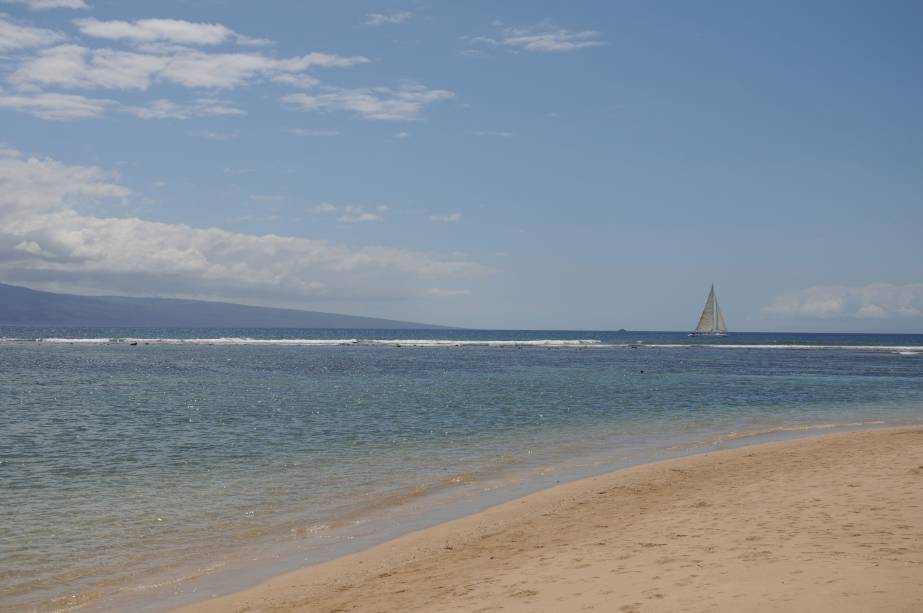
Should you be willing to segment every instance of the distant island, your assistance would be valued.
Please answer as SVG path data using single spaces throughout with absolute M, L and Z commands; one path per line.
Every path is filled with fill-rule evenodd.
M 0 325 L 35 326 L 199 328 L 347 328 L 370 329 L 438 329 L 447 327 L 428 324 L 303 310 L 257 307 L 238 304 L 197 300 L 108 296 L 86 296 L 46 292 L 0 283 Z

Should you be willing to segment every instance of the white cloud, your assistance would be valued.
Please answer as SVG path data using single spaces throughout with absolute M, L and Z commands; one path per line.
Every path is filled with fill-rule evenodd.
M 143 119 L 175 119 L 184 120 L 196 117 L 215 116 L 233 116 L 246 114 L 243 110 L 233 106 L 229 103 L 221 100 L 205 98 L 200 98 L 186 104 L 182 104 L 169 100 L 164 99 L 154 100 L 146 106 L 135 106 L 125 107 L 121 110 Z
M 101 217 L 81 212 L 85 206 L 109 199 L 123 200 L 133 194 L 118 182 L 117 176 L 95 167 L 67 165 L 53 160 L 29 158 L 9 149 L 0 159 L 0 276 L 7 281 L 41 287 L 57 286 L 76 291 L 259 300 L 265 302 L 301 300 L 310 298 L 379 299 L 424 295 L 439 280 L 483 274 L 485 269 L 474 262 L 403 249 L 370 246 L 357 248 L 335 245 L 327 241 L 274 235 L 251 235 L 214 228 L 198 229 L 183 224 L 155 222 L 132 217 Z
M 434 214 L 430 216 L 430 220 L 448 223 L 458 223 L 461 219 L 461 213 L 457 212 L 442 214 Z
M 239 135 L 235 132 L 200 131 L 195 133 L 195 135 L 208 140 L 219 141 L 230 141 L 236 139 Z
M 394 137 L 398 139 L 406 139 L 411 137 L 410 133 L 405 131 L 403 131 L 395 133 Z
M 447 298 L 471 295 L 471 291 L 467 289 L 454 289 L 434 287 L 429 289 L 427 293 L 432 296 L 439 298 Z
M 322 214 L 334 213 L 338 211 L 338 207 L 335 205 L 330 203 L 324 202 L 312 207 L 308 207 L 307 210 L 309 213 Z
M 368 211 L 363 207 L 351 205 L 336 205 L 328 202 L 324 202 L 317 205 L 305 208 L 307 212 L 315 214 L 328 214 L 341 213 L 337 220 L 344 223 L 355 223 L 376 222 L 384 220 L 381 214 L 388 211 L 388 207 L 384 205 L 380 205 L 376 207 L 374 212 Z
M 147 90 L 156 79 L 192 88 L 227 89 L 240 86 L 257 77 L 299 76 L 302 71 L 312 67 L 345 67 L 367 62 L 367 58 L 359 56 L 347 57 L 315 52 L 302 56 L 278 59 L 259 53 L 210 53 L 188 48 L 170 48 L 161 52 L 130 52 L 105 48 L 91 49 L 76 45 L 62 45 L 43 50 L 36 56 L 26 59 L 10 77 L 10 81 L 18 86 L 30 85 L 131 90 Z
M 62 45 L 43 50 L 36 56 L 25 60 L 10 77 L 10 81 L 18 86 L 29 85 L 57 86 L 75 88 L 97 88 L 131 90 L 144 90 L 148 88 L 154 75 L 168 64 L 167 58 L 145 54 L 107 49 L 92 50 L 76 45 Z
M 192 89 L 229 90 L 257 81 L 269 81 L 288 87 L 310 89 L 319 86 L 319 80 L 306 72 L 312 69 L 346 67 L 369 62 L 368 58 L 316 52 L 281 59 L 261 52 L 209 52 L 189 45 L 211 46 L 227 42 L 250 45 L 265 42 L 240 35 L 224 25 L 167 19 L 147 19 L 135 21 L 102 21 L 95 19 L 74 20 L 84 34 L 114 40 L 127 40 L 137 45 L 133 49 L 94 48 L 77 44 L 61 44 L 65 37 L 53 31 L 16 24 L 0 13 L 0 51 L 33 48 L 28 54 L 12 57 L 6 79 L 15 89 L 15 94 L 0 90 L 0 107 L 25 111 L 46 119 L 72 119 L 98 116 L 107 108 L 118 109 L 141 118 L 187 118 L 208 115 L 241 115 L 244 111 L 227 102 L 199 100 L 191 105 L 158 98 L 144 104 L 127 104 L 48 91 L 54 89 L 146 91 L 156 85 L 177 85 Z M 364 102 L 357 90 L 330 90 L 315 104 L 330 109 L 336 102 L 328 97 L 333 92 L 349 107 L 377 118 L 413 117 L 432 97 L 439 98 L 447 93 L 413 86 L 405 86 L 395 91 L 380 88 L 365 90 L 370 102 Z
M 355 212 L 345 214 L 339 217 L 338 220 L 345 223 L 355 223 L 376 222 L 383 221 L 380 214 L 368 212 Z
M 196 99 L 188 103 L 179 103 L 164 99 L 155 100 L 144 106 L 121 106 L 115 100 L 91 98 L 80 95 L 51 93 L 4 95 L 0 92 L 0 109 L 9 109 L 29 113 L 37 117 L 48 120 L 70 120 L 95 118 L 110 110 L 125 112 L 143 119 L 178 119 L 183 120 L 195 117 L 216 116 L 232 116 L 246 114 L 243 110 L 221 100 L 205 98 Z
M 884 308 L 875 304 L 861 306 L 856 313 L 856 316 L 862 318 L 884 318 L 888 316 L 888 311 Z
M 473 59 L 489 59 L 490 55 L 484 51 L 479 49 L 463 49 L 458 51 L 458 54 L 465 57 Z
M 61 41 L 65 38 L 62 34 L 46 29 L 13 23 L 4 15 L 0 12 L 0 51 L 5 51 L 45 46 Z
M 506 131 L 500 131 L 482 130 L 480 131 L 475 131 L 474 134 L 478 136 L 487 137 L 494 137 L 511 138 L 514 133 Z
M 277 214 L 269 214 L 265 215 L 242 215 L 231 218 L 229 221 L 237 223 L 248 222 L 271 222 L 278 221 L 281 217 Z
M 37 117 L 48 120 L 66 120 L 81 119 L 97 117 L 115 104 L 112 100 L 88 98 L 78 95 L 51 93 L 47 93 L 20 95 L 5 95 L 0 92 L 0 108 L 15 110 L 29 113 Z
M 290 131 L 295 135 L 308 137 L 329 136 L 336 136 L 340 134 L 340 132 L 336 130 L 308 129 L 300 128 L 295 128 Z
M 319 85 L 319 80 L 308 75 L 296 74 L 284 74 L 271 77 L 273 82 L 302 89 L 309 89 Z
M 181 44 L 216 45 L 238 37 L 234 31 L 221 24 L 211 23 L 198 23 L 173 19 L 143 19 L 132 22 L 122 21 L 101 21 L 94 18 L 86 18 L 73 21 L 84 35 L 113 40 L 128 40 L 134 42 L 151 42 L 164 41 Z
M 361 207 L 353 206 L 346 206 L 341 209 L 343 213 L 338 219 L 338 221 L 348 223 L 354 223 L 377 222 L 382 221 L 382 216 L 376 212 L 368 212 Z M 382 211 L 387 210 L 386 206 L 383 210 L 380 206 L 377 210 Z
M 131 194 L 130 190 L 115 183 L 118 177 L 115 173 L 107 172 L 95 167 L 65 165 L 52 159 L 27 158 L 15 149 L 5 148 L 5 154 L 0 160 L 0 219 L 32 216 L 70 207 L 75 200 L 82 202 L 104 198 L 124 198 Z
M 34 11 L 41 11 L 60 8 L 85 10 L 90 8 L 84 0 L 1 0 L 9 4 L 18 4 L 27 6 L 28 9 Z
M 371 26 L 378 26 L 403 23 L 412 17 L 412 13 L 407 11 L 392 11 L 388 13 L 371 13 L 366 15 L 365 24 Z
M 897 285 L 882 283 L 863 286 L 816 286 L 784 293 L 775 299 L 773 303 L 762 309 L 764 315 L 771 317 L 788 318 L 867 318 L 918 317 L 923 316 L 923 284 Z
M 276 202 L 282 200 L 281 196 L 277 195 L 265 194 L 250 194 L 249 197 L 251 201 L 264 203 L 269 202 Z
M 549 52 L 571 51 L 584 48 L 601 46 L 606 43 L 598 38 L 602 35 L 598 32 L 590 30 L 576 31 L 567 30 L 550 24 L 542 24 L 528 27 L 505 28 L 499 37 L 478 37 L 471 40 L 528 51 Z
M 23 153 L 14 148 L 6 146 L 0 143 L 0 158 L 19 158 L 23 157 Z
M 453 98 L 455 93 L 445 90 L 431 89 L 415 84 L 405 84 L 396 89 L 383 87 L 346 89 L 329 88 L 323 93 L 311 95 L 302 93 L 283 96 L 283 101 L 294 105 L 305 111 L 344 111 L 356 113 L 367 119 L 399 121 L 417 120 L 426 105 Z
M 257 53 L 207 53 L 196 51 L 191 51 L 174 55 L 159 74 L 162 78 L 190 88 L 206 88 L 227 89 L 240 86 L 261 73 L 275 72 L 283 69 L 282 61 L 273 59 Z

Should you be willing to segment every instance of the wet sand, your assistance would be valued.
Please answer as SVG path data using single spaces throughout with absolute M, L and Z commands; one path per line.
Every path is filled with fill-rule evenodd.
M 280 611 L 436 612 L 538 611 L 691 612 L 708 611 L 923 612 L 923 427 L 848 433 L 750 446 L 639 466 L 559 486 L 320 565 L 281 575 L 250 589 L 183 608 L 184 613 Z

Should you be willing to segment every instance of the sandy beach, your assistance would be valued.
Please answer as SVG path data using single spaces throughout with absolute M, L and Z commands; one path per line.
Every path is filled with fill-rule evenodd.
M 387 611 L 773 611 L 900 612 L 923 611 L 923 427 L 832 434 L 813 438 L 761 444 L 643 465 L 555 487 L 462 519 L 411 534 L 354 555 L 282 575 L 250 589 L 183 608 L 184 613 L 242 611 Z

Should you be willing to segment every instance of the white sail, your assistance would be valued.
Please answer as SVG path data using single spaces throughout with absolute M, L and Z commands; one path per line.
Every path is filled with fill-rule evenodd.
M 713 284 L 709 292 L 704 309 L 695 330 L 689 336 L 725 336 L 727 333 L 727 327 L 724 317 L 717 300 Z
M 727 333 L 727 327 L 721 310 L 716 297 L 715 301 L 716 321 L 715 332 L 722 333 Z
M 715 307 L 716 301 L 714 291 L 713 285 L 710 291 L 703 311 L 694 333 L 710 333 L 714 331 L 715 325 Z

